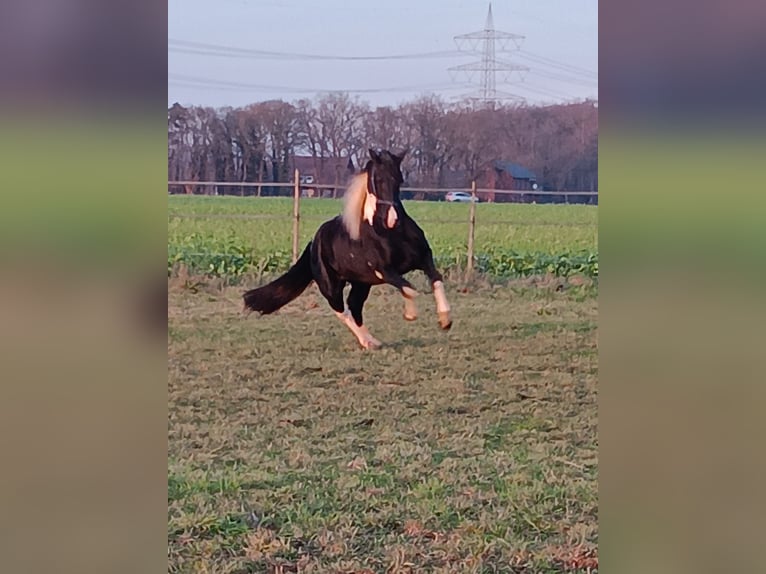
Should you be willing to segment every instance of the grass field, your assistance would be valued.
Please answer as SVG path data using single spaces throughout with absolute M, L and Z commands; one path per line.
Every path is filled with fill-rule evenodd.
M 386 346 L 375 353 L 360 351 L 352 335 L 337 321 L 314 287 L 274 316 L 242 318 L 240 289 L 170 280 L 169 289 L 168 382 L 169 386 L 168 555 L 170 572 L 328 572 L 349 573 L 594 572 L 597 568 L 597 354 L 595 286 L 589 285 L 530 286 L 529 281 L 506 284 L 477 283 L 459 291 L 447 282 L 455 324 L 447 334 L 437 328 L 433 299 L 425 292 L 419 297 L 420 317 L 414 324 L 401 319 L 401 298 L 389 287 L 375 288 L 365 309 L 366 324 Z M 226 206 L 238 211 L 245 202 L 172 201 L 172 210 Z M 428 205 L 440 213 L 462 214 L 464 206 Z M 575 217 L 591 217 L 575 208 L 562 211 Z
M 253 251 L 256 260 L 278 254 L 289 257 L 292 244 L 292 198 L 193 197 L 169 196 L 168 238 L 170 246 L 182 245 L 191 237 L 226 239 Z M 510 250 L 521 253 L 544 253 L 554 255 L 580 252 L 597 253 L 597 206 L 576 205 L 478 204 L 476 214 L 475 250 L 477 255 L 491 254 L 499 250 Z M 468 205 L 439 202 L 425 202 L 407 201 L 405 207 L 425 231 L 436 256 L 444 266 L 454 259 L 465 255 L 468 232 Z M 303 199 L 301 205 L 300 245 L 306 245 L 322 222 L 338 214 L 341 208 L 340 200 Z

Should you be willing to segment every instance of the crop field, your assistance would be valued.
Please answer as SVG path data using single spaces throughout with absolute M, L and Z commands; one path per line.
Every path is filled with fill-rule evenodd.
M 365 309 L 365 323 L 384 346 L 375 352 L 361 350 L 352 334 L 336 318 L 313 285 L 300 297 L 272 316 L 242 315 L 241 293 L 284 265 L 280 260 L 262 274 L 252 272 L 258 261 L 252 258 L 239 275 L 237 266 L 168 273 L 168 572 L 401 574 L 430 573 L 584 573 L 598 570 L 597 277 L 587 272 L 480 275 L 471 281 L 447 272 L 446 286 L 455 324 L 447 333 L 438 328 L 434 299 L 421 272 L 408 277 L 419 290 L 417 322 L 404 321 L 402 297 L 390 286 L 374 287 Z M 478 205 L 477 242 L 495 256 L 513 248 L 522 254 L 596 254 L 595 207 L 575 206 Z M 291 250 L 290 219 L 176 218 L 172 214 L 291 214 L 291 200 L 241 198 L 170 198 L 169 269 L 172 249 L 197 233 L 194 248 L 209 249 L 247 243 L 259 254 Z M 466 224 L 422 223 L 438 255 L 449 249 L 465 249 Z M 467 205 L 406 203 L 415 219 L 467 220 Z M 322 219 L 338 213 L 339 203 L 328 200 L 302 201 L 304 242 Z M 524 222 L 510 229 L 492 220 Z
M 169 200 L 168 238 L 169 242 L 168 260 L 169 272 L 180 263 L 196 271 L 222 276 L 234 276 L 249 272 L 282 271 L 290 265 L 292 238 L 292 198 L 191 197 L 171 196 Z M 566 276 L 573 273 L 597 277 L 597 207 L 577 205 L 480 204 L 476 208 L 475 248 L 477 269 L 494 275 L 511 277 L 550 273 Z M 406 201 L 405 207 L 425 231 L 440 267 L 447 269 L 465 268 L 469 212 L 468 204 Z M 301 205 L 300 248 L 309 241 L 320 224 L 341 211 L 341 200 L 303 199 Z

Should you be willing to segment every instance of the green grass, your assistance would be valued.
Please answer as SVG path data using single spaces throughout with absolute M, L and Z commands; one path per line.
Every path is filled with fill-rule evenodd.
M 520 251 L 539 251 L 552 253 L 581 250 L 595 251 L 597 247 L 597 207 L 577 205 L 478 204 L 476 212 L 476 228 L 475 243 L 477 252 L 500 246 Z M 289 250 L 292 243 L 292 198 L 191 197 L 169 196 L 169 234 L 171 238 L 183 236 L 194 232 L 219 236 L 230 235 L 242 238 L 258 252 L 282 249 Z M 405 201 L 407 212 L 423 227 L 435 251 L 457 245 L 465 247 L 468 234 L 468 205 L 442 202 L 427 202 Z M 305 199 L 301 203 L 301 244 L 308 242 L 322 222 L 340 213 L 341 200 Z M 182 215 L 275 216 L 285 218 L 272 220 L 222 219 L 199 219 L 181 218 Z
M 263 271 L 282 271 L 289 265 L 292 242 L 292 198 L 189 197 L 170 195 L 168 227 L 169 266 L 182 262 L 196 271 L 220 275 L 238 275 L 248 270 Z M 550 273 L 566 276 L 575 272 L 597 277 L 597 208 L 592 206 L 568 205 L 478 204 L 476 214 L 475 250 L 477 267 L 481 271 L 501 276 L 521 276 Z M 465 268 L 468 231 L 468 205 L 439 202 L 408 202 L 405 207 L 425 231 L 440 268 Z M 341 208 L 340 200 L 302 200 L 301 205 L 300 248 L 311 239 L 322 222 L 338 214 Z M 210 258 L 211 252 L 224 257 Z
M 568 284 L 563 290 L 521 284 L 474 286 L 462 293 L 447 285 L 455 323 L 448 333 L 438 330 L 433 299 L 425 292 L 418 299 L 420 318 L 412 324 L 401 319 L 402 298 L 390 287 L 374 288 L 364 312 L 367 325 L 386 346 L 374 353 L 359 350 L 353 337 L 334 317 L 314 287 L 274 316 L 242 318 L 239 287 L 216 289 L 203 284 L 193 293 L 171 280 L 169 292 L 168 377 L 169 390 L 168 545 L 169 571 L 262 572 L 585 572 L 597 562 L 597 392 L 596 290 L 593 286 Z

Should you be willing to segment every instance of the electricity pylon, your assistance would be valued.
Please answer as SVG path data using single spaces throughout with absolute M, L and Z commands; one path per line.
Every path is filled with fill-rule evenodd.
M 455 36 L 454 39 L 459 50 L 477 52 L 481 43 L 481 60 L 449 68 L 450 74 L 454 81 L 456 74 L 465 73 L 471 82 L 476 71 L 480 73 L 481 86 L 478 91 L 462 96 L 469 99 L 478 100 L 490 105 L 499 100 L 512 99 L 523 101 L 522 97 L 503 92 L 498 92 L 496 88 L 496 73 L 501 71 L 503 82 L 507 80 L 513 72 L 525 72 L 530 69 L 525 66 L 497 59 L 496 52 L 509 52 L 508 47 L 512 42 L 517 50 L 525 36 L 516 34 L 495 30 L 493 20 L 491 2 L 484 29 L 476 32 Z

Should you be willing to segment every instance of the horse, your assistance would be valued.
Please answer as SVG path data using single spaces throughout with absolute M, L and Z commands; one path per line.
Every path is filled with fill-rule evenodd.
M 407 213 L 400 199 L 400 187 L 403 182 L 401 163 L 407 153 L 406 149 L 397 155 L 387 150 L 368 149 L 370 158 L 363 169 L 353 177 L 344 194 L 342 213 L 321 225 L 298 259 L 286 273 L 264 286 L 243 293 L 245 313 L 256 311 L 261 315 L 271 314 L 301 295 L 313 280 L 338 318 L 355 336 L 362 348 L 368 350 L 381 348 L 382 343 L 371 334 L 363 320 L 363 307 L 373 285 L 388 284 L 398 289 L 404 299 L 404 320 L 413 321 L 418 315 L 415 300 L 418 292 L 403 275 L 420 269 L 431 283 L 440 327 L 446 331 L 452 326 L 451 309 L 446 297 L 442 276 L 435 265 L 431 248 L 423 231 Z M 351 286 L 345 305 L 342 297 L 347 283 Z

